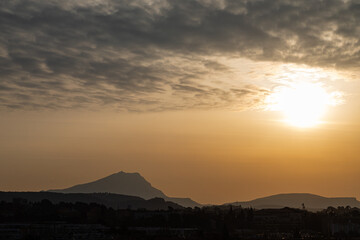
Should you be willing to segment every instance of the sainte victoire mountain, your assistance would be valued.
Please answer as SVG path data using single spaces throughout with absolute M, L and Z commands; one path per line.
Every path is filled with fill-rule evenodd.
M 181 198 L 169 197 L 160 190 L 154 187 L 143 177 L 138 173 L 127 173 L 122 171 L 92 182 L 76 185 L 65 189 L 49 190 L 50 192 L 67 193 L 110 193 L 141 197 L 145 199 L 159 198 L 163 198 L 164 200 L 173 202 L 185 207 L 191 207 L 200 206 L 202 205 L 194 201 L 189 198 Z

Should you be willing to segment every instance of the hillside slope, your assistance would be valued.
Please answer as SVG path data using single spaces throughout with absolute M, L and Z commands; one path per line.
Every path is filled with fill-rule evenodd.
M 290 193 L 288 194 L 279 194 L 266 197 L 262 198 L 255 199 L 250 201 L 239 202 L 229 203 L 228 204 L 245 207 L 262 208 L 281 208 L 285 207 L 298 208 L 302 208 L 302 203 L 308 210 L 317 210 L 324 209 L 330 206 L 334 207 L 343 206 L 360 207 L 360 202 L 355 199 L 357 198 L 347 197 L 329 198 L 307 193 Z

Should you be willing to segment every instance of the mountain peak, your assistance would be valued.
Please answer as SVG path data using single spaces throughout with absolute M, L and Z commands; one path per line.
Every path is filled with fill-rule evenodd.
M 155 188 L 143 177 L 137 172 L 133 173 L 129 173 L 122 171 L 118 172 L 92 182 L 76 185 L 72 187 L 64 189 L 58 190 L 52 190 L 56 192 L 69 193 L 87 193 L 106 192 L 134 196 L 138 196 L 143 198 L 148 199 L 156 197 L 166 197 L 164 193 L 159 190 Z
M 147 182 L 145 179 L 140 173 L 136 172 L 129 172 L 119 171 L 119 172 L 112 174 L 104 178 L 111 177 L 130 177 L 142 179 Z
M 49 190 L 53 192 L 68 193 L 105 193 L 103 192 L 112 193 L 133 196 L 137 196 L 146 199 L 158 198 L 162 198 L 168 201 L 172 201 L 186 207 L 200 206 L 201 205 L 195 202 L 190 199 L 178 198 L 172 198 L 165 195 L 162 191 L 158 189 L 153 187 L 141 174 L 137 172 L 129 173 L 122 171 L 118 172 L 92 182 L 76 185 L 65 189 Z

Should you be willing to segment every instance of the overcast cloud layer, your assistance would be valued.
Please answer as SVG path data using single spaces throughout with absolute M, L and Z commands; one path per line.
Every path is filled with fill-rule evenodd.
M 234 76 L 233 70 L 219 59 L 230 59 L 247 58 L 256 61 L 295 63 L 351 70 L 360 68 L 360 3 L 356 1 L 315 1 L 271 0 L 255 1 L 177 0 L 60 0 L 6 0 L 0 2 L 0 108 L 22 109 L 104 107 L 109 107 L 129 111 L 159 111 L 169 109 L 204 109 L 234 107 L 241 109 L 258 107 L 269 93 L 267 89 L 241 76 Z

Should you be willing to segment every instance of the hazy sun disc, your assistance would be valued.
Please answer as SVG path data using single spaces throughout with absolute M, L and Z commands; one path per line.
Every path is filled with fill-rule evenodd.
M 281 111 L 285 118 L 285 122 L 291 125 L 299 127 L 312 127 L 319 124 L 322 117 L 327 110 L 328 106 L 333 104 L 333 98 L 331 94 L 327 93 L 323 87 L 319 84 L 313 83 L 297 83 L 289 86 L 280 87 L 276 89 L 269 99 L 269 105 L 271 110 Z

